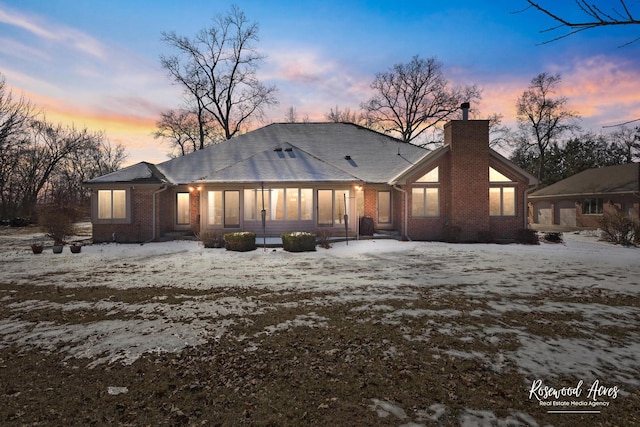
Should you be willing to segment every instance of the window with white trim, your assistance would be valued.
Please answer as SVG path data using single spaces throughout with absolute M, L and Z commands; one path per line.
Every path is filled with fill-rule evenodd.
M 126 190 L 98 190 L 97 194 L 98 212 L 98 219 L 102 220 L 125 219 L 127 218 L 127 197 Z
M 437 217 L 440 215 L 439 202 L 439 167 L 436 166 L 421 177 L 413 184 L 412 191 L 411 211 L 413 217 Z
M 502 173 L 491 167 L 489 167 L 489 180 L 490 184 L 489 193 L 489 216 L 516 216 L 516 188 L 513 181 Z

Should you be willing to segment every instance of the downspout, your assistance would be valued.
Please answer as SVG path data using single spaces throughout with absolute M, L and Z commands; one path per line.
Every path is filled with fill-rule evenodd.
M 531 187 L 524 191 L 524 206 L 523 215 L 524 227 L 523 227 L 526 231 L 529 227 L 528 218 L 529 211 L 528 206 L 528 195 L 537 188 L 537 186 L 535 187 Z
M 408 234 L 408 195 L 407 191 L 399 187 L 398 187 L 396 182 L 394 182 L 393 184 L 392 182 L 392 187 L 397 190 L 404 194 L 404 234 L 406 238 L 408 241 L 412 241 Z
M 156 238 L 156 195 L 168 189 L 167 185 L 163 185 L 161 188 L 153 193 L 152 198 L 152 238 L 144 243 L 148 243 L 154 241 Z

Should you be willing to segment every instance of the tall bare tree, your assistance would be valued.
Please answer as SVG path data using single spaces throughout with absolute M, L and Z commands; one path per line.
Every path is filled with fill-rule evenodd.
M 242 11 L 235 5 L 226 15 L 219 15 L 215 17 L 211 26 L 199 31 L 193 39 L 178 35 L 174 32 L 163 33 L 163 41 L 178 52 L 174 55 L 161 56 L 161 63 L 175 83 L 183 87 L 185 95 L 196 107 L 198 121 L 206 120 L 200 113 L 208 112 L 222 130 L 225 139 L 229 139 L 241 131 L 251 119 L 263 117 L 265 109 L 278 103 L 275 97 L 276 86 L 266 86 L 257 79 L 257 70 L 264 57 L 258 53 L 255 44 L 258 40 L 258 23 L 250 22 Z M 204 133 L 200 131 L 200 147 L 204 146 Z
M 554 96 L 557 88 L 561 81 L 561 77 L 558 73 L 553 75 L 542 73 L 532 79 L 529 86 L 518 99 L 516 103 L 518 124 L 521 132 L 519 144 L 521 149 L 525 151 L 535 149 L 539 164 L 537 172 L 538 181 L 542 182 L 544 178 L 544 172 L 546 164 L 546 155 L 551 144 L 556 143 L 559 138 L 569 131 L 578 129 L 576 121 L 579 117 L 576 113 L 568 109 L 568 98 L 561 96 Z
M 286 111 L 284 121 L 285 119 L 285 123 L 296 123 L 300 122 L 305 123 L 309 123 L 310 119 L 308 115 L 306 114 L 301 118 L 300 118 L 296 109 L 294 106 L 290 106 Z
M 606 6 L 611 6 L 610 10 L 605 10 L 603 6 L 586 0 L 574 0 L 577 6 L 584 16 L 584 19 L 576 20 L 561 16 L 556 12 L 551 11 L 550 9 L 542 6 L 538 3 L 531 0 L 527 0 L 530 6 L 543 13 L 557 22 L 558 25 L 542 31 L 549 32 L 563 28 L 569 31 L 561 35 L 557 36 L 546 42 L 547 43 L 568 37 L 579 32 L 595 28 L 609 26 L 640 25 L 640 19 L 634 17 L 632 9 L 625 0 L 619 0 L 615 3 L 608 0 L 606 2 Z M 630 44 L 640 40 L 640 37 L 638 37 L 625 44 Z
M 386 132 L 398 134 L 403 141 L 411 142 L 430 129 L 457 115 L 462 102 L 472 102 L 480 99 L 480 91 L 476 85 L 453 87 L 444 76 L 442 69 L 442 64 L 433 57 L 425 60 L 415 55 L 408 64 L 396 64 L 389 71 L 377 74 L 370 87 L 375 91 L 375 95 L 361 106 L 372 122 Z

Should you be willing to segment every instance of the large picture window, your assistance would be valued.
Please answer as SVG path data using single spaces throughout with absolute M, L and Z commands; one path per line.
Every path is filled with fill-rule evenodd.
M 123 219 L 127 219 L 126 190 L 98 190 L 98 219 L 104 220 Z
M 269 189 L 244 189 L 244 216 L 245 220 L 260 220 L 263 205 L 266 212 L 266 219 L 274 221 L 287 220 L 313 220 L 313 193 L 312 189 L 298 188 L 273 188 Z

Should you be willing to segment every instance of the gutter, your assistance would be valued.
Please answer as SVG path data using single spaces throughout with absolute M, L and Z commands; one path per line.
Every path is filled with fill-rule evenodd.
M 160 189 L 154 192 L 152 196 L 152 238 L 144 243 L 148 243 L 154 241 L 156 238 L 156 195 L 168 189 L 168 185 L 163 185 Z
M 408 234 L 408 195 L 407 191 L 397 186 L 397 182 L 392 182 L 392 187 L 396 190 L 401 191 L 404 195 L 404 236 L 405 236 L 407 240 L 412 241 Z

